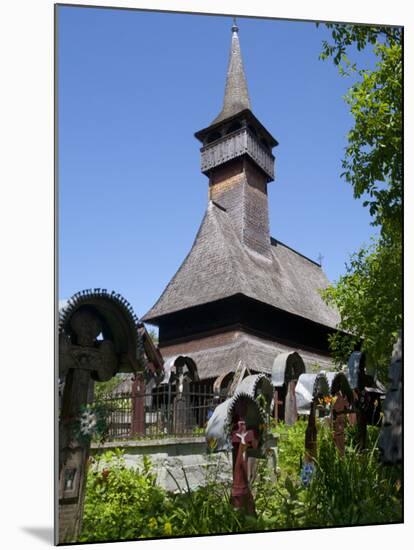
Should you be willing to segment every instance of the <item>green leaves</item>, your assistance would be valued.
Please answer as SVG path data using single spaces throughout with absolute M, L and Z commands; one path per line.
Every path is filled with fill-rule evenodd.
M 368 367 L 376 370 L 383 381 L 387 381 L 387 370 L 396 334 L 402 323 L 402 243 L 381 239 L 367 248 L 363 248 L 352 256 L 345 275 L 340 277 L 339 281 L 322 292 L 322 296 L 327 303 L 337 308 L 341 317 L 339 328 L 347 334 L 337 333 L 330 336 L 330 345 L 335 362 L 339 365 L 346 362 L 348 356 L 357 343 L 362 340 L 362 350 L 367 353 Z
M 397 46 L 390 47 L 376 46 L 374 50 L 381 60 L 377 65 L 377 71 L 359 71 L 363 78 L 351 87 L 346 97 L 355 123 L 348 136 L 348 144 L 345 151 L 345 157 L 342 164 L 345 178 L 354 188 L 354 197 L 359 198 L 364 194 L 370 197 L 364 201 L 364 205 L 369 207 L 374 225 L 381 226 L 382 233 L 387 234 L 391 224 L 401 235 L 402 213 L 402 119 L 401 115 L 402 105 L 401 82 L 401 48 Z
M 114 452 L 108 451 L 103 454 L 99 462 L 94 464 L 88 473 L 82 532 L 80 541 L 89 542 L 163 536 L 165 529 L 170 530 L 169 526 L 165 527 L 168 520 L 168 514 L 171 510 L 168 505 L 165 492 L 155 484 L 155 477 L 151 470 L 150 462 L 144 457 L 143 467 L 134 470 L 126 467 L 122 451 L 118 450 Z
M 402 322 L 402 61 L 401 28 L 374 27 L 358 25 L 326 24 L 332 33 L 333 43 L 323 42 L 320 58 L 325 59 L 331 57 L 342 75 L 357 74 L 357 79 L 351 86 L 345 98 L 355 123 L 350 131 L 342 165 L 343 171 L 341 175 L 353 188 L 353 194 L 356 199 L 363 199 L 362 206 L 369 209 L 373 225 L 380 228 L 380 237 L 375 244 L 354 254 L 344 276 L 336 283 L 323 292 L 324 299 L 339 310 L 342 319 L 338 328 L 345 332 L 330 336 L 330 346 L 337 364 L 344 362 L 357 343 L 362 340 L 362 348 L 367 354 L 371 367 L 378 368 L 383 381 L 387 379 L 386 371 L 396 333 Z M 348 60 L 346 53 L 351 46 L 356 46 L 358 51 L 370 46 L 377 59 L 374 70 L 359 69 Z
M 326 60 L 331 57 L 341 75 L 346 76 L 357 73 L 359 78 L 350 88 L 345 98 L 354 119 L 354 125 L 348 135 L 348 142 L 342 164 L 343 170 L 342 176 L 353 186 L 355 199 L 367 196 L 362 206 L 369 207 L 373 225 L 381 226 L 381 235 L 388 236 L 391 231 L 401 236 L 402 228 L 402 59 L 401 28 L 373 27 L 358 25 L 326 24 L 332 33 L 333 44 L 323 40 L 320 59 Z M 347 50 L 355 44 L 359 51 L 370 45 L 377 59 L 375 70 L 357 69 L 356 63 L 351 63 L 347 55 Z
M 205 485 L 195 490 L 186 490 L 177 494 L 168 493 L 156 485 L 150 461 L 145 457 L 141 467 L 135 469 L 127 468 L 121 450 L 107 451 L 89 468 L 81 542 L 91 542 L 156 537 L 227 533 L 253 532 L 280 529 L 389 522 L 402 520 L 401 468 L 386 468 L 378 462 L 378 428 L 368 427 L 368 453 L 357 453 L 353 441 L 353 428 L 348 429 L 346 457 L 340 457 L 333 442 L 331 431 L 321 427 L 318 431 L 318 458 L 315 472 L 308 487 L 304 488 L 299 478 L 300 460 L 304 447 L 305 421 L 300 421 L 290 427 L 278 423 L 279 436 L 279 463 L 281 474 L 277 481 L 266 460 L 258 460 L 256 477 L 252 487 L 255 498 L 257 517 L 249 516 L 233 508 L 230 502 L 230 484 L 218 481 L 218 474 L 222 467 L 220 463 L 209 463 L 206 469 Z
M 359 453 L 347 434 L 348 441 L 345 456 L 341 457 L 336 450 L 330 430 L 322 429 L 319 432 L 319 450 L 315 475 L 309 488 L 307 505 L 309 513 L 308 520 L 310 526 L 325 526 L 386 523 L 402 521 L 402 504 L 397 481 L 402 473 L 400 468 L 391 468 L 381 465 L 378 460 L 377 433 L 369 433 L 370 452 Z

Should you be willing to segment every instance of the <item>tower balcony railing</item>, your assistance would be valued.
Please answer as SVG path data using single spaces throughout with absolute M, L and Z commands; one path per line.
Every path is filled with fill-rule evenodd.
M 274 178 L 274 164 L 275 158 L 260 142 L 254 134 L 248 128 L 244 127 L 218 139 L 212 143 L 205 146 L 201 149 L 201 169 L 203 173 L 207 173 L 212 169 L 226 162 L 241 156 L 246 155 L 250 157 L 266 174 L 271 182 Z

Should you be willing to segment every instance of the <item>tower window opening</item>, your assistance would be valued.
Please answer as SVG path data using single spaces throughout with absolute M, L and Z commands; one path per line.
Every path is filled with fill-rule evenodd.
M 251 133 L 256 136 L 257 136 L 257 132 L 255 128 L 251 125 L 248 125 L 248 128 Z
M 266 139 L 262 138 L 261 139 L 260 141 L 263 146 L 266 150 L 270 151 L 270 148 L 268 143 Z
M 215 131 L 208 135 L 206 141 L 207 144 L 211 143 L 216 140 L 221 138 L 222 137 L 220 132 Z
M 229 127 L 227 130 L 226 134 L 229 134 L 242 128 L 242 126 L 240 122 L 236 122 L 229 126 Z

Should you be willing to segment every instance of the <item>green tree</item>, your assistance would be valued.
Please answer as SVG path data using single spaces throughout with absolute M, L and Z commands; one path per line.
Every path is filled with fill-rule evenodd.
M 341 315 L 340 329 L 348 334 L 334 334 L 330 342 L 335 360 L 339 363 L 343 361 L 357 342 L 362 339 L 362 349 L 366 352 L 370 365 L 377 369 L 380 376 L 385 378 L 393 343 L 402 322 L 402 32 L 398 27 L 377 27 L 343 24 L 326 24 L 331 31 L 332 42 L 324 41 L 320 59 L 331 58 L 342 76 L 353 76 L 355 80 L 345 97 L 354 119 L 354 124 L 349 133 L 342 165 L 343 170 L 342 177 L 352 186 L 354 197 L 363 200 L 363 206 L 369 208 L 373 226 L 379 227 L 379 237 L 368 247 L 364 247 L 352 256 L 345 273 L 335 285 L 331 285 L 322 295 L 328 303 L 337 307 Z M 375 69 L 360 68 L 347 57 L 352 49 L 362 50 L 371 46 L 376 59 Z

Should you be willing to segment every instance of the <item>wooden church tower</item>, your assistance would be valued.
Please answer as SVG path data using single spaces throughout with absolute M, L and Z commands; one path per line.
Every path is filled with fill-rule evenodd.
M 251 372 L 271 372 L 274 359 L 283 352 L 298 351 L 308 368 L 316 364 L 325 369 L 332 368 L 328 353 L 328 334 L 334 330 L 339 320 L 338 314 L 324 303 L 318 291 L 329 283 L 320 265 L 270 236 L 267 187 L 274 179 L 274 157 L 272 151 L 278 144 L 276 140 L 252 112 L 240 49 L 238 26 L 234 23 L 232 29 L 231 48 L 222 110 L 209 126 L 194 134 L 201 143 L 201 170 L 209 179 L 209 199 L 207 209 L 190 252 L 158 300 L 141 320 L 159 327 L 159 345 L 164 358 L 185 354 L 195 361 L 200 379 L 214 379 L 244 363 Z

